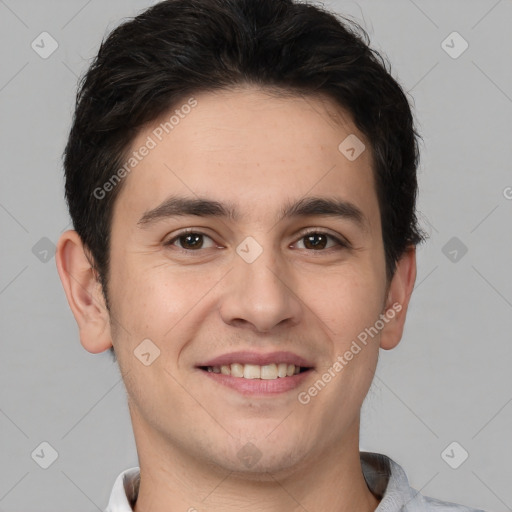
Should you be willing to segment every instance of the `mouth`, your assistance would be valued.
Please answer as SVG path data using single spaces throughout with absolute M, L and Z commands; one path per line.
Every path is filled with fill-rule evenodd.
M 276 352 L 265 354 L 261 354 L 253 352 L 239 352 L 220 356 L 195 367 L 206 376 L 220 384 L 233 389 L 244 395 L 262 395 L 283 393 L 296 388 L 313 373 L 314 367 L 309 361 L 295 354 L 288 352 Z

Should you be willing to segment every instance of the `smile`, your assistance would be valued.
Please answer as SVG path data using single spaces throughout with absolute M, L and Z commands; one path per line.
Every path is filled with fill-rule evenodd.
M 314 372 L 314 363 L 306 358 L 292 352 L 284 351 L 260 352 L 243 350 L 217 356 L 207 361 L 201 361 L 196 367 L 200 374 L 220 385 L 230 388 L 243 395 L 262 396 L 279 394 L 295 389 L 303 383 Z

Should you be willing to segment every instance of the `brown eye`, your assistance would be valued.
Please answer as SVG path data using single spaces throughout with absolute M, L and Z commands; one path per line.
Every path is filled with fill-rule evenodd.
M 178 237 L 181 247 L 185 249 L 197 249 L 202 247 L 203 243 L 202 235 L 198 234 L 189 234 Z
M 189 232 L 179 234 L 164 244 L 167 246 L 177 246 L 177 247 L 185 250 L 194 251 L 201 249 L 212 247 L 214 246 L 213 240 L 208 236 L 202 233 L 189 231 Z
M 306 242 L 304 244 L 307 249 L 324 249 L 327 244 L 327 238 L 324 234 L 317 233 L 313 234 L 308 234 L 302 239 Z
M 304 235 L 300 240 L 303 241 L 304 247 L 305 249 L 317 251 L 337 246 L 342 247 L 348 247 L 348 245 L 338 238 L 334 236 L 327 233 L 320 231 L 313 231 Z M 330 241 L 334 241 L 330 244 L 329 246 Z

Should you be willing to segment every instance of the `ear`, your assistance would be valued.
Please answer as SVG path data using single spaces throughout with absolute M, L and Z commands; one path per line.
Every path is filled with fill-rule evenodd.
M 416 278 L 416 247 L 411 245 L 402 256 L 397 263 L 396 271 L 389 285 L 387 295 L 384 313 L 388 311 L 386 316 L 389 320 L 381 331 L 380 347 L 385 350 L 389 350 L 396 347 L 400 341 L 402 337 L 407 311 L 410 299 L 414 286 Z
M 89 260 L 85 249 L 77 232 L 70 229 L 62 234 L 57 245 L 56 256 L 57 269 L 69 304 L 79 328 L 81 343 L 86 350 L 92 353 L 103 352 L 112 346 L 110 327 L 110 318 L 102 292 L 101 285 Z

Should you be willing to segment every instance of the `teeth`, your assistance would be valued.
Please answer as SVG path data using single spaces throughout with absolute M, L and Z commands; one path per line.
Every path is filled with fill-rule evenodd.
M 207 372 L 219 373 L 225 375 L 229 375 L 240 378 L 253 379 L 274 380 L 274 379 L 292 376 L 300 373 L 300 366 L 284 363 L 263 365 L 245 364 L 234 363 L 230 365 L 207 367 Z
M 278 377 L 278 373 L 276 364 L 270 364 L 261 367 L 261 379 L 271 380 L 272 379 L 277 379 Z
M 231 374 L 232 376 L 241 378 L 244 377 L 244 365 L 234 363 L 236 364 L 230 364 Z
M 252 379 L 261 378 L 261 367 L 257 365 L 247 364 L 245 364 L 244 367 L 243 377 L 246 379 Z

